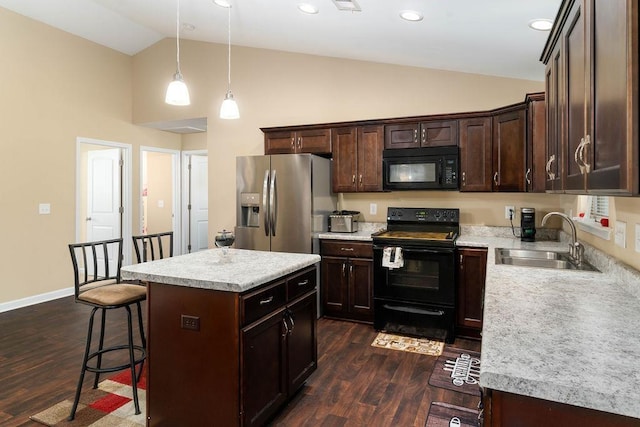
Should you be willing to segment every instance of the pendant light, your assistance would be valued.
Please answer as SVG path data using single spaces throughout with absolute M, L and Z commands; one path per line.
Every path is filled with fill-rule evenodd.
M 220 109 L 220 119 L 236 119 L 240 118 L 238 106 L 235 100 L 231 91 L 231 21 L 230 14 L 231 4 L 228 8 L 228 88 L 223 102 Z
M 183 79 L 180 69 L 180 62 L 179 57 L 180 53 L 179 34 L 180 23 L 179 18 L 179 12 L 180 8 L 179 4 L 179 0 L 177 0 L 176 27 L 176 57 L 177 67 L 176 72 L 173 77 L 173 81 L 169 85 L 166 92 L 165 102 L 170 105 L 183 106 L 190 105 L 190 99 L 188 89 Z

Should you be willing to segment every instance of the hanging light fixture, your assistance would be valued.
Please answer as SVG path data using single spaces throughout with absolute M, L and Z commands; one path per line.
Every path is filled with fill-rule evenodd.
M 180 63 L 179 56 L 180 52 L 179 35 L 180 22 L 179 19 L 179 0 L 177 0 L 176 27 L 176 57 L 177 67 L 176 72 L 173 77 L 173 81 L 169 85 L 166 92 L 165 102 L 172 105 L 183 106 L 190 105 L 190 99 L 188 89 L 183 79 L 180 69 Z
M 220 119 L 236 119 L 240 118 L 238 106 L 235 100 L 231 91 L 231 21 L 230 14 L 231 4 L 228 8 L 228 88 L 225 97 L 220 109 Z

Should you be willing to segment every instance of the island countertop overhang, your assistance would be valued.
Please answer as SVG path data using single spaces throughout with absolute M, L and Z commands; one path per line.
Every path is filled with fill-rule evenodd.
M 281 277 L 317 263 L 321 260 L 320 255 L 235 249 L 228 249 L 228 254 L 224 254 L 222 249 L 216 248 L 154 261 L 122 267 L 122 280 L 138 280 L 173 285 L 206 289 L 242 293 Z

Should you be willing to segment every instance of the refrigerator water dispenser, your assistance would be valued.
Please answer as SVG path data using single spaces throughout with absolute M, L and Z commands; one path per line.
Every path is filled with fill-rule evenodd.
M 260 193 L 241 193 L 242 226 L 251 227 L 259 227 L 259 217 L 260 209 L 259 205 Z

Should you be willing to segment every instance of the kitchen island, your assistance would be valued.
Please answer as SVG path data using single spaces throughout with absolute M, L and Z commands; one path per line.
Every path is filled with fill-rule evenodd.
M 488 247 L 481 359 L 480 385 L 491 392 L 491 403 L 485 402 L 485 419 L 492 418 L 486 425 L 508 425 L 515 418 L 523 425 L 549 425 L 554 419 L 557 423 L 566 411 L 589 421 L 585 424 L 563 424 L 568 425 L 640 425 L 640 323 L 640 301 L 637 294 L 640 281 L 636 272 L 622 266 L 612 270 L 610 261 L 594 255 L 586 260 L 604 272 L 571 271 L 495 264 L 495 248 L 520 248 L 567 251 L 567 243 L 551 242 L 526 243 L 512 238 L 463 236 L 458 239 L 457 246 Z
M 262 425 L 286 402 L 317 367 L 316 313 L 316 264 L 321 258 L 317 255 L 227 249 L 211 249 L 199 252 L 121 268 L 123 280 L 140 280 L 148 285 L 147 320 L 148 341 L 147 346 L 147 425 L 210 425 L 241 426 Z

